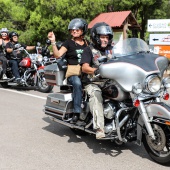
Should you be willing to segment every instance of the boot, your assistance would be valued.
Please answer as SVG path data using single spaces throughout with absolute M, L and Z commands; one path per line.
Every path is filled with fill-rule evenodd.
M 73 124 L 74 124 L 78 121 L 79 117 L 79 114 L 81 113 L 74 113 L 71 121 L 69 122 Z
M 3 80 L 8 79 L 6 75 L 7 74 L 3 74 Z
M 96 139 L 100 139 L 105 137 L 105 134 L 103 129 L 97 129 L 96 134 Z

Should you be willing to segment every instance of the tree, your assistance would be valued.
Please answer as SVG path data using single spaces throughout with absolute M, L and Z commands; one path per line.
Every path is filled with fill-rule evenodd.
M 46 41 L 48 32 L 50 31 L 54 31 L 58 40 L 62 41 L 69 37 L 68 26 L 69 22 L 74 18 L 84 18 L 88 23 L 93 19 L 99 14 L 103 12 L 118 11 L 131 10 L 141 27 L 141 30 L 139 34 L 140 38 L 147 39 L 146 29 L 147 27 L 147 20 L 150 19 L 162 18 L 166 18 L 170 17 L 170 13 L 169 8 L 170 7 L 169 0 L 106 0 L 97 0 L 93 1 L 89 0 L 47 0 L 12 0 L 0 0 L 0 16 L 1 20 L 0 27 L 7 27 L 9 30 L 18 32 L 20 36 L 20 41 L 21 41 L 27 44 L 34 44 L 38 41 L 43 43 Z
M 131 10 L 141 27 L 140 35 L 139 35 L 141 39 L 146 39 L 148 38 L 148 34 L 144 34 L 146 33 L 147 25 L 147 20 L 150 19 L 160 19 L 167 18 L 167 10 L 169 10 L 170 5 L 168 0 L 134 0 L 128 1 L 130 0 L 124 0 L 120 1 L 118 0 L 114 0 L 114 10 Z

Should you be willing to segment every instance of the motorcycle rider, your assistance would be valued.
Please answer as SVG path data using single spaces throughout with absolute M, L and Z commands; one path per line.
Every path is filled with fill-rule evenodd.
M 28 46 L 23 44 L 19 44 L 18 39 L 19 36 L 17 32 L 13 31 L 9 33 L 9 37 L 10 41 L 6 44 L 6 52 L 7 56 L 6 54 L 8 61 L 9 59 L 9 65 L 11 66 L 12 72 L 15 78 L 14 82 L 17 82 L 19 84 L 21 80 L 18 68 L 18 65 L 21 60 L 22 56 L 22 54 L 20 50 L 16 50 L 19 49 L 21 47 L 25 48 L 27 50 L 31 50 L 35 49 L 35 46 Z
M 88 44 L 88 43 L 84 38 L 85 35 L 87 31 L 87 23 L 84 19 L 80 18 L 76 18 L 72 20 L 71 20 L 68 26 L 68 29 L 72 37 L 72 38 L 67 40 L 64 42 L 59 50 L 58 49 L 56 45 L 56 40 L 55 36 L 53 32 L 49 32 L 48 35 L 48 37 L 51 41 L 54 57 L 59 58 L 63 56 L 65 53 L 65 57 L 67 61 L 68 65 L 78 65 L 80 61 L 83 50 Z M 79 76 L 75 75 L 74 75 L 67 78 L 68 83 L 70 83 L 73 87 L 73 116 L 71 122 L 72 123 L 76 123 L 78 119 L 81 112 L 82 92 L 82 86 L 81 81 Z
M 103 101 L 100 87 L 102 84 L 102 82 L 96 80 L 96 81 L 91 82 L 90 79 L 99 74 L 99 67 L 102 62 L 105 62 L 112 57 L 111 45 L 112 43 L 113 33 L 111 27 L 107 24 L 103 22 L 99 22 L 93 26 L 90 33 L 92 42 L 89 46 L 84 49 L 81 60 L 80 64 L 82 65 L 82 72 L 86 74 L 83 74 L 82 79 L 83 84 L 85 84 L 85 89 L 88 94 L 90 98 L 89 100 L 90 110 L 93 115 L 93 128 L 96 129 L 96 138 L 99 139 L 105 137 L 104 126 L 103 104 Z
M 6 73 L 7 65 L 7 58 L 4 56 L 6 55 L 5 51 L 5 47 L 8 42 L 9 42 L 8 32 L 9 32 L 7 28 L 2 28 L 0 31 L 0 59 L 2 62 L 3 73 L 3 77 L 1 78 L 6 79 L 7 79 Z

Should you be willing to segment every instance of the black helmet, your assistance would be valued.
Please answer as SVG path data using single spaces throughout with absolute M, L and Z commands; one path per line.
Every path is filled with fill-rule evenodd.
M 91 32 L 90 31 L 92 41 L 97 47 L 101 47 L 101 44 L 100 35 L 108 35 L 109 37 L 108 47 L 109 46 L 110 46 L 112 42 L 113 34 L 112 28 L 107 24 L 104 22 L 101 22 L 97 23 L 92 27 Z
M 14 32 L 10 32 L 9 35 L 10 40 L 12 40 L 13 36 L 17 36 L 18 38 L 18 33 L 13 31 Z
M 83 34 L 81 35 L 85 35 L 87 31 L 87 25 L 88 25 L 86 21 L 84 19 L 80 18 L 76 18 L 72 20 L 71 20 L 68 26 L 68 30 L 77 29 L 82 29 L 83 30 Z

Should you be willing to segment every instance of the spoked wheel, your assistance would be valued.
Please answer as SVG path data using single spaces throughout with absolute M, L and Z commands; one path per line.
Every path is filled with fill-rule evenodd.
M 152 159 L 156 162 L 160 164 L 165 164 L 163 165 L 170 164 L 170 126 L 160 125 L 156 124 L 152 124 L 152 126 L 156 139 L 154 140 L 147 134 L 143 135 L 143 143 L 146 150 Z
M 42 72 L 39 73 L 40 77 L 39 79 L 38 77 L 37 87 L 38 85 L 38 90 L 41 92 L 46 93 L 51 92 L 54 86 L 47 84 L 46 80 L 44 76 L 44 73 Z

